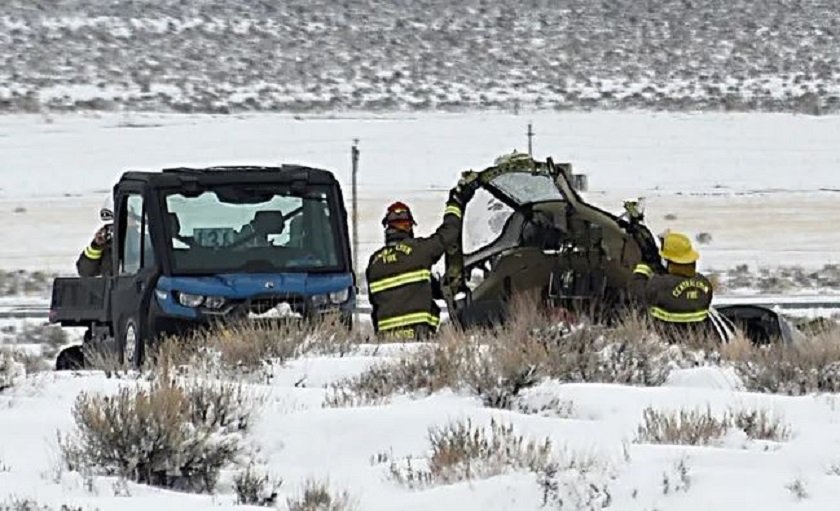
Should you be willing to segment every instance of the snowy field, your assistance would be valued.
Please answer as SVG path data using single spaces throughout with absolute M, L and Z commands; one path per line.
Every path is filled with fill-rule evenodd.
M 836 200 L 840 185 L 840 150 L 836 142 L 840 127 L 840 116 L 811 117 L 782 114 L 676 114 L 599 112 L 595 113 L 538 113 L 516 116 L 501 113 L 331 116 L 254 115 L 246 116 L 198 116 L 119 114 L 84 116 L 8 116 L 0 118 L 0 188 L 0 268 L 72 272 L 75 258 L 98 224 L 98 210 L 107 191 L 125 169 L 158 170 L 163 167 L 191 165 L 302 163 L 332 169 L 345 185 L 345 195 L 349 201 L 350 145 L 358 138 L 361 150 L 360 191 L 361 261 L 381 242 L 379 220 L 386 203 L 400 198 L 413 206 L 420 221 L 419 233 L 430 233 L 439 219 L 446 191 L 464 169 L 484 169 L 501 153 L 526 149 L 526 123 L 534 123 L 534 156 L 573 162 L 577 171 L 589 174 L 592 202 L 616 212 L 624 199 L 646 196 L 649 223 L 658 231 L 667 227 L 711 235 L 711 242 L 703 248 L 702 267 L 724 269 L 744 262 L 753 266 L 804 265 L 815 268 L 837 261 L 840 250 L 840 205 Z M 468 223 L 484 212 L 468 211 Z
M 404 199 L 416 209 L 421 233 L 430 232 L 438 220 L 446 192 L 463 169 L 487 167 L 499 153 L 524 148 L 526 123 L 535 123 L 535 156 L 573 162 L 577 170 L 589 174 L 592 202 L 617 212 L 623 199 L 645 196 L 652 229 L 671 228 L 712 235 L 703 249 L 703 267 L 802 265 L 817 268 L 840 259 L 840 204 L 839 118 L 760 114 L 739 115 L 620 113 L 514 115 L 492 114 L 358 116 L 338 118 L 267 115 L 240 117 L 138 115 L 0 117 L 0 184 L 0 268 L 72 272 L 75 258 L 98 224 L 97 212 L 106 192 L 124 170 L 186 165 L 303 163 L 335 170 L 349 198 L 349 147 L 355 137 L 361 142 L 361 260 L 379 243 L 381 210 L 391 200 Z M 396 355 L 403 347 L 363 346 L 344 356 L 307 356 L 275 368 L 269 383 L 246 385 L 266 399 L 247 441 L 246 459 L 284 482 L 278 493 L 279 510 L 310 479 L 324 480 L 336 491 L 347 491 L 359 510 L 494 510 L 587 509 L 573 493 L 585 493 L 590 483 L 608 488 L 612 510 L 741 510 L 748 506 L 767 511 L 836 509 L 840 498 L 840 401 L 835 393 L 790 397 L 748 392 L 730 370 L 711 367 L 674 370 L 663 386 L 650 388 L 599 384 L 563 384 L 549 380 L 525 392 L 519 410 L 540 410 L 546 402 L 561 402 L 562 412 L 526 413 L 485 408 L 478 398 L 445 391 L 427 397 L 399 396 L 386 405 L 343 408 L 325 408 L 326 386 Z M 121 387 L 148 385 L 133 375 L 116 379 L 90 372 L 73 374 L 40 373 L 28 376 L 0 393 L 0 506 L 15 499 L 33 499 L 54 509 L 110 510 L 181 509 L 236 509 L 232 471 L 224 471 L 214 495 L 184 494 L 60 469 L 56 433 L 72 429 L 71 408 L 80 392 L 116 393 Z M 499 420 L 531 440 L 550 439 L 557 455 L 594 459 L 593 471 L 558 490 L 568 504 L 543 506 L 543 493 L 534 474 L 518 470 L 488 479 L 410 490 L 391 480 L 389 465 L 410 456 L 421 462 L 429 455 L 428 429 L 467 418 L 480 427 Z M 784 441 L 751 440 L 734 431 L 708 446 L 651 445 L 636 439 L 644 408 L 658 410 L 696 409 L 721 414 L 730 409 L 764 409 L 781 418 L 792 434 Z M 480 206 L 467 214 L 468 225 L 487 221 Z
M 561 384 L 549 381 L 524 392 L 523 404 L 537 410 L 552 399 L 562 401 L 564 412 L 533 414 L 484 408 L 477 398 L 445 392 L 426 397 L 398 397 L 389 405 L 348 408 L 324 408 L 325 385 L 355 374 L 401 350 L 395 346 L 365 347 L 346 357 L 307 357 L 277 369 L 271 385 L 249 385 L 249 390 L 266 397 L 256 424 L 247 438 L 249 458 L 258 468 L 284 480 L 279 492 L 280 503 L 297 494 L 307 479 L 324 480 L 335 491 L 347 490 L 359 510 L 404 510 L 455 509 L 464 511 L 562 509 L 600 509 L 581 505 L 568 488 L 560 490 L 568 505 L 542 506 L 542 493 L 533 474 L 517 471 L 490 478 L 411 491 L 390 478 L 390 462 L 412 457 L 417 465 L 428 455 L 428 429 L 468 418 L 477 426 L 487 426 L 491 419 L 511 425 L 528 439 L 550 439 L 557 456 L 580 456 L 595 460 L 595 468 L 576 482 L 579 493 L 586 494 L 588 482 L 607 487 L 614 510 L 740 510 L 747 506 L 766 511 L 835 509 L 840 495 L 837 476 L 830 471 L 840 463 L 840 405 L 835 394 L 786 397 L 742 392 L 738 379 L 725 370 L 708 368 L 674 371 L 663 387 L 647 388 L 597 384 Z M 200 509 L 234 509 L 231 473 L 223 473 L 215 495 L 202 496 L 155 489 L 106 477 L 87 477 L 59 468 L 56 432 L 72 430 L 70 410 L 79 392 L 115 393 L 120 387 L 146 384 L 133 378 L 107 379 L 98 373 L 50 374 L 33 376 L 0 397 L 0 500 L 29 498 L 57 510 L 62 504 L 87 510 Z M 662 411 L 708 409 L 717 415 L 731 409 L 759 409 L 769 411 L 789 429 L 790 438 L 784 441 L 751 440 L 734 431 L 708 446 L 651 445 L 636 439 L 644 408 Z

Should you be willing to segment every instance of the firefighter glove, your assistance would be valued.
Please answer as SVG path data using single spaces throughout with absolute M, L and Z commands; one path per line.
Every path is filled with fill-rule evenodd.
M 480 184 L 478 178 L 478 174 L 472 171 L 467 171 L 461 174 L 462 176 L 455 188 L 454 187 L 450 193 L 450 199 L 455 200 L 459 205 L 463 206 L 467 204 L 473 197 Z
M 97 249 L 101 249 L 107 246 L 111 241 L 112 233 L 110 225 L 106 225 L 101 228 L 95 233 L 93 241 L 91 242 L 91 246 Z

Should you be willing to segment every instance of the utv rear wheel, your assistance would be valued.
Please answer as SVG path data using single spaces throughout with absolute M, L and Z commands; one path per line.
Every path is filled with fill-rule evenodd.
M 56 371 L 83 370 L 86 366 L 85 355 L 84 350 L 82 345 L 74 345 L 61 350 L 57 357 L 55 367 Z

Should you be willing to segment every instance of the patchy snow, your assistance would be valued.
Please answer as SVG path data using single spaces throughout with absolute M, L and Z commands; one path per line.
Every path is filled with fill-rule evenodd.
M 193 112 L 484 109 L 619 109 L 748 111 L 837 112 L 840 108 L 833 5 L 824 2 L 804 1 L 794 9 L 784 0 L 719 4 L 659 1 L 652 5 L 626 0 L 611 3 L 573 2 L 560 7 L 550 2 L 444 2 L 433 0 L 361 2 L 350 5 L 304 0 L 288 0 L 280 10 L 270 3 L 235 1 L 216 3 L 194 0 L 117 1 L 69 0 L 45 10 L 34 10 L 27 0 L 7 0 L 0 4 L 0 68 L 16 92 L 0 103 L 0 111 L 29 112 L 53 109 L 85 111 L 130 110 Z M 90 86 L 93 95 L 54 95 L 54 87 Z M 148 94 L 156 83 L 175 89 L 173 94 Z M 125 92 L 114 97 L 112 87 Z
M 613 499 L 610 509 L 630 510 L 669 509 L 739 509 L 746 504 L 770 511 L 796 509 L 832 509 L 840 497 L 837 475 L 828 475 L 827 468 L 840 460 L 840 402 L 835 395 L 788 397 L 741 392 L 730 374 L 720 369 L 677 371 L 663 388 L 641 388 L 615 385 L 543 383 L 523 395 L 537 410 L 550 398 L 572 403 L 567 415 L 534 415 L 483 408 L 477 399 L 445 392 L 422 398 L 397 397 L 388 405 L 351 408 L 322 408 L 326 385 L 403 349 L 386 345 L 378 355 L 365 348 L 350 357 L 307 357 L 278 370 L 269 385 L 256 385 L 253 389 L 267 396 L 256 426 L 248 437 L 254 462 L 285 481 L 280 490 L 280 501 L 296 493 L 307 478 L 328 479 L 332 488 L 348 490 L 360 510 L 427 509 L 481 510 L 542 509 L 542 495 L 532 474 L 513 473 L 484 480 L 408 491 L 389 478 L 388 462 L 376 461 L 381 454 L 388 459 L 426 456 L 428 428 L 467 418 L 477 425 L 487 425 L 491 419 L 514 425 L 516 431 L 532 439 L 550 438 L 557 451 L 582 454 L 594 458 Z M 223 476 L 215 496 L 190 495 L 119 482 L 114 478 L 92 477 L 57 470 L 56 431 L 68 431 L 72 426 L 70 410 L 79 392 L 115 392 L 124 385 L 145 385 L 132 379 L 108 379 L 96 372 L 36 374 L 0 395 L 0 503 L 10 497 L 31 498 L 56 507 L 65 504 L 107 510 L 146 509 L 153 505 L 169 509 L 230 509 L 234 503 L 229 474 Z M 699 409 L 721 414 L 729 409 L 760 408 L 781 416 L 793 432 L 791 440 L 784 442 L 749 441 L 745 436 L 731 434 L 711 447 L 650 445 L 634 443 L 644 408 L 662 410 Z M 799 479 L 810 495 L 799 503 L 787 487 Z

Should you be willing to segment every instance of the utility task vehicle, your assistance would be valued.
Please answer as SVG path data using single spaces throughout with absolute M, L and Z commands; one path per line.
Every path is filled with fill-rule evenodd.
M 154 172 L 126 172 L 114 187 L 114 218 L 112 248 L 113 275 L 90 278 L 58 278 L 54 283 L 50 320 L 63 326 L 88 327 L 84 342 L 117 354 L 126 364 L 140 365 L 151 342 L 164 335 L 177 334 L 219 321 L 276 320 L 308 320 L 335 313 L 349 328 L 356 298 L 345 207 L 339 183 L 329 171 L 293 165 L 277 167 L 216 167 L 203 169 L 177 168 Z M 82 364 L 81 346 L 60 354 L 57 364 L 59 369 Z
M 641 260 L 660 261 L 658 241 L 645 224 L 643 212 L 637 201 L 625 202 L 623 215 L 616 216 L 589 203 L 573 188 L 572 164 L 535 161 L 526 155 L 515 153 L 497 160 L 496 164 L 479 173 L 480 188 L 492 195 L 491 209 L 497 210 L 491 221 L 498 223 L 495 239 L 471 252 L 464 254 L 463 246 L 446 256 L 446 276 L 443 289 L 451 320 L 465 327 L 499 324 L 506 322 L 512 297 L 516 294 L 531 294 L 548 306 L 585 314 L 609 321 L 630 304 L 627 290 L 634 268 Z M 794 342 L 802 336 L 783 318 L 771 310 L 756 305 L 742 305 L 713 310 L 711 316 L 715 332 L 723 343 L 729 341 L 739 328 L 755 342 L 764 343 L 778 339 L 784 342 Z M 475 201 L 466 209 L 465 238 L 470 236 L 469 208 L 474 207 Z

